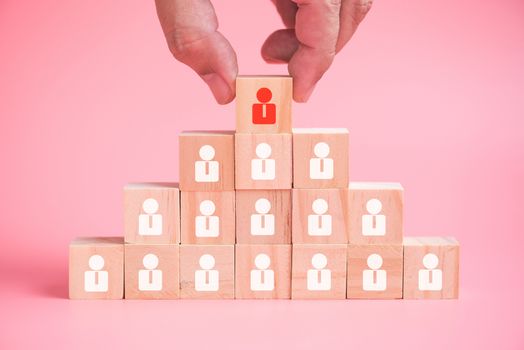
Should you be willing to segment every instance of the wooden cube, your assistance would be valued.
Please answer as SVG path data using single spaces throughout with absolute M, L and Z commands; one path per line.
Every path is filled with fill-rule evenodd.
M 202 191 L 200 192 L 234 190 L 234 133 L 231 131 L 188 131 L 179 134 L 179 167 L 180 189 L 183 191 Z
M 125 241 L 128 243 L 137 243 L 154 244 L 158 243 L 175 244 L 180 242 L 180 216 L 179 193 L 178 184 L 174 183 L 135 183 L 124 186 L 124 223 Z
M 293 129 L 293 188 L 347 188 L 349 180 L 349 133 L 347 129 L 341 128 L 319 128 L 315 129 Z
M 268 245 L 249 245 L 237 244 L 235 254 L 236 254 L 235 265 L 235 295 L 237 299 L 289 299 L 291 296 L 291 245 L 282 245 L 278 244 Z
M 236 134 L 235 139 L 235 177 L 236 189 L 291 189 L 292 185 L 292 134 Z
M 122 299 L 124 287 L 124 242 L 123 237 L 83 237 L 74 239 L 70 244 L 69 249 L 69 299 Z
M 178 299 L 180 294 L 179 289 L 179 245 L 165 244 L 125 244 L 125 299 Z
M 404 237 L 404 299 L 457 299 L 459 294 L 459 243 L 455 238 L 449 237 Z
M 235 257 L 234 250 L 234 245 L 180 245 L 180 291 L 182 299 L 233 299 L 235 294 L 234 284 L 235 278 L 235 267 L 234 263 Z
M 289 76 L 238 76 L 236 82 L 236 129 L 237 133 L 291 133 L 291 105 L 293 92 L 292 91 L 292 78 Z
M 349 211 L 350 215 L 349 228 L 349 240 L 350 244 L 402 244 L 403 230 L 403 187 L 398 183 L 358 182 L 351 182 L 349 188 Z
M 402 245 L 353 245 L 349 244 L 348 249 L 347 297 L 350 299 L 402 299 L 403 251 Z
M 348 240 L 348 189 L 292 189 L 292 240 L 293 244 L 302 243 L 318 244 L 335 243 L 347 244 Z
M 347 244 L 294 244 L 292 256 L 292 299 L 346 299 L 346 280 L 347 248 Z
M 287 244 L 291 243 L 291 190 L 240 190 L 236 192 L 236 242 L 242 244 Z
M 185 244 L 235 244 L 235 191 L 206 192 L 182 192 L 181 194 L 181 242 Z

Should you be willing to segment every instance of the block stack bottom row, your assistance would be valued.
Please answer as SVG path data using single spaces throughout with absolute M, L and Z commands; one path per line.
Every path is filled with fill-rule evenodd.
M 399 183 L 349 182 L 349 132 L 341 128 L 291 129 L 292 78 L 285 76 L 239 76 L 237 80 L 237 131 L 202 131 L 182 132 L 179 137 L 179 183 L 134 183 L 124 187 L 124 237 L 77 238 L 70 243 L 69 294 L 72 299 L 154 299 L 458 299 L 459 242 L 451 237 L 403 237 L 403 188 Z

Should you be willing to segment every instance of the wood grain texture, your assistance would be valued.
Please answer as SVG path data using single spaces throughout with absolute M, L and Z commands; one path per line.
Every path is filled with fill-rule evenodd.
M 292 242 L 295 244 L 332 244 L 336 243 L 343 244 L 348 244 L 348 225 L 349 221 L 348 202 L 348 191 L 346 187 L 345 189 L 292 189 Z M 314 210 L 318 208 L 312 204 L 318 200 L 327 202 L 327 211 L 320 217 Z M 329 235 L 315 235 L 314 228 L 309 226 L 313 224 L 320 225 L 319 227 L 323 227 L 323 225 L 329 225 L 328 230 Z M 331 222 L 329 223 L 324 218 L 327 214 Z
M 362 182 L 351 182 L 349 188 L 349 240 L 350 244 L 394 244 L 401 245 L 403 234 L 403 187 L 398 183 Z M 378 215 L 382 216 L 385 223 L 384 235 L 367 236 L 363 234 L 363 223 L 366 219 L 363 217 L 371 214 L 368 209 L 368 202 L 373 199 L 377 199 L 380 203 L 381 207 Z M 379 226 L 377 217 L 371 219 L 368 223 L 375 219 L 375 225 Z
M 179 169 L 180 189 L 183 191 L 200 191 L 204 192 L 213 191 L 221 191 L 234 190 L 234 133 L 231 131 L 186 131 L 179 134 Z M 195 179 L 195 162 L 203 161 L 200 155 L 201 148 L 206 145 L 211 146 L 214 150 L 214 155 L 210 161 L 217 162 L 217 173 L 218 179 L 214 182 L 197 182 Z M 209 168 L 209 162 L 207 166 Z
M 403 267 L 403 249 L 402 245 L 350 245 L 348 247 L 348 263 L 347 286 L 347 297 L 350 299 L 402 299 Z M 378 254 L 382 260 L 382 264 L 376 271 L 380 270 L 385 271 L 385 290 L 364 290 L 363 284 L 363 276 L 365 269 L 373 277 L 373 270 L 368 264 L 368 257 L 373 254 Z
M 235 191 L 201 192 L 186 192 L 184 190 L 181 194 L 181 240 L 182 244 L 235 244 Z M 206 216 L 201 212 L 200 206 L 203 201 L 210 201 L 214 204 L 215 210 L 212 215 L 218 218 L 218 236 L 214 237 L 202 237 L 202 235 L 196 236 L 195 223 L 197 216 L 203 218 Z
M 458 241 L 452 237 L 404 237 L 404 299 L 457 299 L 459 295 L 459 264 L 460 246 Z M 435 254 L 438 258 L 438 263 L 435 269 L 442 270 L 442 289 L 438 291 L 419 290 L 419 271 L 423 269 L 427 270 L 423 262 L 424 256 L 429 253 Z
M 74 239 L 70 244 L 69 249 L 69 299 L 122 299 L 124 288 L 124 241 L 122 237 L 83 237 Z M 89 260 L 93 255 L 98 255 L 102 257 L 103 261 L 103 265 L 99 271 L 103 273 L 107 273 L 107 291 L 85 291 L 85 280 L 87 271 L 93 271 L 89 265 Z
M 180 242 L 180 215 L 179 192 L 178 183 L 135 183 L 124 186 L 124 230 L 126 243 L 156 243 L 175 244 Z M 155 200 L 158 204 L 158 210 L 155 211 L 154 215 L 161 215 L 162 229 L 160 235 L 143 235 L 139 234 L 139 221 L 141 215 L 147 214 L 144 209 L 144 202 L 150 198 Z
M 235 250 L 234 245 L 186 245 L 182 244 L 180 247 L 180 295 L 182 299 L 233 299 L 235 294 L 234 282 L 235 280 Z M 214 259 L 214 266 L 207 270 L 212 270 L 217 271 L 218 281 L 218 290 L 205 290 L 201 288 L 195 288 L 196 271 L 206 271 L 207 266 L 202 267 L 200 264 L 200 258 L 206 254 L 211 255 Z M 208 276 L 208 283 L 213 279 Z
M 346 299 L 346 276 L 347 254 L 347 244 L 293 244 L 292 263 L 292 299 Z M 321 272 L 313 266 L 313 257 L 317 254 L 323 254 L 327 259 L 327 264 L 322 270 L 329 270 L 330 290 L 308 290 L 308 270 L 311 278 L 311 272 L 315 272 L 318 279 L 322 282 Z
M 292 185 L 292 138 L 291 134 L 235 134 L 235 183 L 236 189 L 291 189 Z M 269 172 L 270 167 L 269 162 L 274 163 L 274 175 L 273 179 L 253 179 L 252 166 L 253 168 L 253 161 L 263 161 Z M 270 154 L 267 159 L 262 160 L 257 155 L 257 147 L 264 143 L 270 146 Z
M 236 299 L 289 299 L 291 296 L 291 245 L 282 245 L 278 244 L 268 245 L 251 245 L 237 244 L 235 255 L 235 293 Z M 255 262 L 255 258 L 260 254 L 266 254 L 270 259 L 270 264 L 268 269 L 273 271 L 274 275 L 274 289 L 270 291 L 253 291 L 250 286 L 251 278 L 251 271 L 256 269 Z
M 125 244 L 125 299 L 178 299 L 180 294 L 179 291 L 179 245 L 165 244 Z M 144 262 L 144 257 L 148 254 L 154 254 L 158 259 L 158 265 L 154 270 L 161 271 L 161 290 L 157 291 L 149 290 L 140 290 L 139 281 L 139 274 L 141 270 L 146 272 L 150 271 Z M 149 280 L 153 281 L 152 275 Z
M 293 129 L 293 188 L 347 188 L 349 180 L 349 133 L 347 129 Z M 327 155 L 324 159 L 332 160 L 333 168 L 332 178 L 328 179 L 321 179 L 311 178 L 311 159 L 315 158 L 319 158 L 315 153 L 315 146 L 320 143 L 328 144 L 329 150 Z
M 292 97 L 293 93 L 292 88 L 292 78 L 289 76 L 238 76 L 236 82 L 236 129 L 237 133 L 290 133 L 292 124 L 291 111 Z M 271 99 L 266 103 L 273 104 L 276 112 L 276 118 L 274 124 L 253 124 L 253 105 L 262 103 L 257 99 L 257 93 L 260 88 L 268 88 L 271 92 Z
M 240 244 L 287 244 L 291 243 L 291 190 L 238 190 L 236 193 L 236 241 Z M 268 214 L 274 216 L 274 235 L 251 235 L 251 221 L 252 215 L 257 215 L 256 204 L 258 199 L 267 199 L 271 205 Z

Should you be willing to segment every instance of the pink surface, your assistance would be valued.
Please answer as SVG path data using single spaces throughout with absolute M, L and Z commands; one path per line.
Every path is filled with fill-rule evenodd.
M 266 348 L 423 348 L 524 349 L 524 279 L 522 200 L 524 193 L 524 5 L 521 0 L 481 1 L 377 1 L 353 40 L 339 55 L 307 104 L 294 106 L 294 126 L 342 126 L 351 129 L 351 179 L 400 181 L 405 186 L 405 230 L 407 235 L 455 235 L 461 242 L 461 298 L 456 301 L 352 301 L 334 302 L 274 301 L 150 301 L 74 302 L 67 299 L 67 244 L 74 236 L 123 234 L 122 187 L 127 181 L 166 181 L 178 179 L 177 133 L 184 129 L 234 127 L 234 104 L 218 107 L 204 84 L 193 73 L 170 58 L 151 1 L 23 1 L 3 0 L 0 4 L 0 157 L 1 161 L 0 242 L 0 348 L 104 348 L 127 345 L 133 348 Z M 286 73 L 284 66 L 268 66 L 260 59 L 259 48 L 266 36 L 281 24 L 269 1 L 215 1 L 222 30 L 237 50 L 241 73 Z

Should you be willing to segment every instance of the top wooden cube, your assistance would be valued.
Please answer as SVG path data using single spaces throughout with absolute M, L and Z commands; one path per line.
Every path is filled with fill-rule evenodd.
M 349 240 L 350 244 L 389 244 L 398 245 L 402 244 L 403 234 L 403 188 L 400 183 L 362 182 L 351 182 L 349 186 Z
M 289 76 L 238 76 L 236 82 L 236 129 L 237 133 L 290 133 L 292 125 L 291 120 L 292 84 L 292 78 Z
M 234 188 L 234 131 L 188 131 L 182 132 L 179 136 L 179 166 L 180 190 L 185 191 L 199 191 L 203 192 L 233 190 Z
M 349 180 L 349 133 L 347 129 L 343 128 L 318 128 L 314 129 L 293 129 L 293 188 L 308 188 L 312 189 L 331 188 L 347 188 Z

